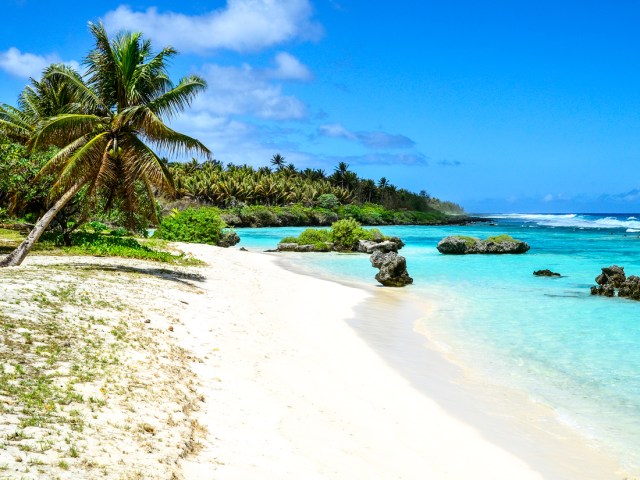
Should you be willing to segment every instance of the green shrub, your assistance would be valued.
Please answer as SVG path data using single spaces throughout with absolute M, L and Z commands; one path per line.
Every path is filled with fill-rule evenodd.
M 220 217 L 219 209 L 208 207 L 203 207 L 198 209 L 190 208 L 178 213 L 173 213 L 163 220 L 153 236 L 162 239 L 172 241 L 180 241 L 196 243 L 217 244 L 222 235 L 222 229 L 227 226 Z
M 488 242 L 498 243 L 505 242 L 511 242 L 516 241 L 509 235 L 503 234 L 495 236 L 489 237 L 485 240 Z
M 331 240 L 339 250 L 352 250 L 354 247 L 360 239 L 369 239 L 370 233 L 363 229 L 359 223 L 353 218 L 338 220 L 338 221 L 332 224 L 330 232 L 330 236 Z
M 481 239 L 477 238 L 468 236 L 456 236 L 454 237 L 464 241 L 468 247 L 472 247 Z
M 352 250 L 357 244 L 359 240 L 370 240 L 381 241 L 387 238 L 379 229 L 364 229 L 354 218 L 349 218 L 336 221 L 331 226 L 331 230 L 312 228 L 306 229 L 297 237 L 285 237 L 279 243 L 295 243 L 299 245 L 314 245 L 316 251 L 330 251 L 329 245 L 333 243 L 336 250 Z
M 127 229 L 123 227 L 118 227 L 118 228 L 111 230 L 110 235 L 117 237 L 122 237 L 128 235 L 128 233 L 129 233 Z
M 282 239 L 281 239 L 279 243 L 294 243 L 298 244 L 298 237 L 289 236 Z
M 323 194 L 318 197 L 317 202 L 318 207 L 330 210 L 334 210 L 340 206 L 340 203 L 337 197 L 334 194 L 328 193 L 327 194 Z
M 89 223 L 85 226 L 93 230 L 94 233 L 101 233 L 108 229 L 107 225 L 98 221 L 93 221 Z
M 258 227 L 280 225 L 277 221 L 277 216 L 273 208 L 256 204 L 255 206 L 245 206 L 240 209 L 239 214 L 240 217 L 245 224 Z
M 298 236 L 298 243 L 302 245 L 322 243 L 331 241 L 330 236 L 330 232 L 325 229 L 318 229 L 310 228 L 305 230 Z
M 65 253 L 73 255 L 84 255 L 107 256 L 142 259 L 171 263 L 181 260 L 184 256 L 174 255 L 168 252 L 155 250 L 139 243 L 136 239 L 128 237 L 116 237 L 93 233 L 78 232 L 72 235 L 72 240 L 73 246 L 62 248 Z

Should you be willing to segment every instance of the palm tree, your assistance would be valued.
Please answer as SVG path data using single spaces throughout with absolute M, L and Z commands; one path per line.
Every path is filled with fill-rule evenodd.
M 271 165 L 273 165 L 278 171 L 282 170 L 285 166 L 285 157 L 283 156 L 279 153 L 278 153 L 274 155 L 270 161 Z
M 29 138 L 29 145 L 32 150 L 54 144 L 62 149 L 43 167 L 41 174 L 53 173 L 57 177 L 51 191 L 51 198 L 58 198 L 53 206 L 39 219 L 34 228 L 20 246 L 0 262 L 0 266 L 14 266 L 20 264 L 60 209 L 84 188 L 89 199 L 105 194 L 108 209 L 118 198 L 131 223 L 134 212 L 142 210 L 139 204 L 138 186 L 142 186 L 148 201 L 153 202 L 155 188 L 173 189 L 171 176 L 166 166 L 148 144 L 171 153 L 184 153 L 195 150 L 210 156 L 209 150 L 199 141 L 169 128 L 162 120 L 172 117 L 189 106 L 195 95 L 206 88 L 206 82 L 198 76 L 183 77 L 176 86 L 170 81 L 167 70 L 168 60 L 178 53 L 169 46 L 154 55 L 149 41 L 143 39 L 141 33 L 123 33 L 110 40 L 103 24 L 89 24 L 95 40 L 95 47 L 85 59 L 87 73 L 84 78 L 66 68 L 52 66 L 45 78 L 63 83 L 78 101 L 79 108 L 45 118 L 38 122 Z M 152 202 L 146 214 L 157 222 Z
M 338 164 L 334 169 L 334 176 L 340 184 L 340 187 L 344 188 L 345 186 L 345 178 L 349 168 L 349 165 L 344 162 L 340 161 Z

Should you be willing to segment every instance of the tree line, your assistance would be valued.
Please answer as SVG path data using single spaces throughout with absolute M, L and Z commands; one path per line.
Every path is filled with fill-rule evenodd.
M 277 206 L 299 203 L 309 207 L 315 205 L 321 195 L 332 194 L 341 204 L 360 203 L 376 203 L 390 210 L 402 209 L 420 211 L 436 210 L 447 213 L 463 213 L 462 208 L 454 203 L 442 201 L 429 195 L 425 190 L 415 193 L 402 188 L 398 188 L 383 177 L 377 181 L 360 177 L 344 162 L 340 162 L 330 174 L 322 169 L 298 169 L 291 163 L 286 163 L 285 157 L 276 153 L 270 160 L 270 166 L 255 167 L 248 165 L 224 164 L 217 160 L 208 160 L 200 162 L 196 159 L 185 163 L 169 163 L 168 166 L 174 180 L 176 198 L 188 198 L 201 203 L 225 208 L 234 207 L 239 204 Z

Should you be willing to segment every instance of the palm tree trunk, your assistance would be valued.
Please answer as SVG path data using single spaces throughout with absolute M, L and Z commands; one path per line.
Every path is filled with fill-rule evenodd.
M 58 212 L 69 202 L 82 187 L 84 183 L 80 182 L 73 187 L 62 196 L 38 221 L 25 240 L 12 252 L 0 262 L 0 267 L 19 266 Z

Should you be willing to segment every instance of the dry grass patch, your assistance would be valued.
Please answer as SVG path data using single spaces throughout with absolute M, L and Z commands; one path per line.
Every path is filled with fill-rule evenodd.
M 0 413 L 4 421 L 0 424 L 0 478 L 118 479 L 137 478 L 171 479 L 180 477 L 175 462 L 197 449 L 197 439 L 204 432 L 191 416 L 200 404 L 196 378 L 189 365 L 195 360 L 172 340 L 168 325 L 179 325 L 180 299 L 199 292 L 199 275 L 181 267 L 157 268 L 157 264 L 121 259 L 33 257 L 21 268 L 0 269 Z

